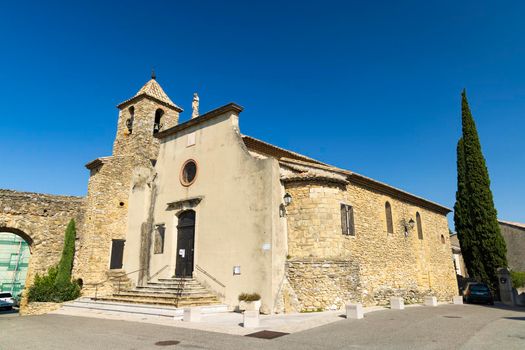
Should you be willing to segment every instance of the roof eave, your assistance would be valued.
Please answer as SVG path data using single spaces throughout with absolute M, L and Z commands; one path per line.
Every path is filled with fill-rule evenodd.
M 404 200 L 408 202 L 416 204 L 444 215 L 446 215 L 452 211 L 451 209 L 423 198 L 404 191 L 390 185 L 385 184 L 381 182 L 347 170 L 321 164 L 310 163 L 293 159 L 284 158 L 280 160 L 281 164 L 287 162 L 300 164 L 304 166 L 308 166 L 346 175 L 351 182 L 374 189 L 382 193 L 391 195 Z
M 122 109 L 126 107 L 128 105 L 142 98 L 148 98 L 164 106 L 177 111 L 177 112 L 182 113 L 183 109 L 178 106 L 159 99 L 144 92 L 142 93 L 137 95 L 123 102 L 116 106 L 118 109 Z
M 390 195 L 408 202 L 441 214 L 446 215 L 453 211 L 449 208 L 423 198 L 382 183 L 363 176 L 355 173 L 352 173 L 349 177 L 350 182 L 356 183 L 378 191 L 382 193 Z
M 153 136 L 159 139 L 162 139 L 168 136 L 204 122 L 229 112 L 234 112 L 238 114 L 243 111 L 243 107 L 237 104 L 232 102 L 221 107 L 215 109 L 183 123 L 162 131 Z
M 88 162 L 85 166 L 88 170 L 92 170 L 97 168 L 101 166 L 107 162 L 108 160 L 112 158 L 112 156 L 107 156 L 109 157 L 103 157 L 97 158 L 92 161 Z

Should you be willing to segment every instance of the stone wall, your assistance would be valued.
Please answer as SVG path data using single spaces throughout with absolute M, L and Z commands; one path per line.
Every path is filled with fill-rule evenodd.
M 110 262 L 112 239 L 126 239 L 128 215 L 128 200 L 132 185 L 131 181 L 134 168 L 141 162 L 143 166 L 151 167 L 151 163 L 143 158 L 128 156 L 117 156 L 105 160 L 103 164 L 92 170 L 88 185 L 88 192 L 83 230 L 85 233 L 80 242 L 80 250 L 73 269 L 73 275 L 78 278 L 82 278 L 84 282 L 83 295 L 92 295 L 95 289 L 95 285 L 105 281 L 110 277 Z M 97 286 L 97 293 L 101 295 L 108 294 L 114 291 L 110 282 Z
M 286 266 L 286 277 L 291 287 L 293 288 L 301 309 L 292 311 L 311 311 L 331 309 L 334 310 L 343 307 L 347 301 L 351 300 L 360 301 L 361 297 L 359 278 L 359 265 L 349 260 L 333 260 L 313 259 L 295 259 L 287 261 Z M 285 310 L 288 312 L 293 310 Z
M 179 112 L 174 108 L 163 105 L 147 97 L 143 98 L 121 107 L 122 109 L 119 113 L 119 117 L 117 125 L 117 132 L 113 148 L 113 155 L 139 155 L 147 159 L 156 159 L 157 157 L 160 141 L 153 136 L 153 132 L 156 110 L 161 109 L 164 113 L 161 120 L 162 127 L 160 131 L 170 128 L 178 124 Z M 131 117 L 130 112 L 130 107 L 134 107 L 134 119 L 131 133 L 127 126 L 127 120 Z
M 525 227 L 523 227 L 509 223 L 499 222 L 502 235 L 505 239 L 507 250 L 507 255 L 508 267 L 513 270 L 518 271 L 525 271 Z
M 153 128 L 156 110 L 161 108 L 164 112 L 161 130 L 174 126 L 178 121 L 179 113 L 175 108 L 166 106 L 147 97 L 143 97 L 121 106 L 112 156 L 100 158 L 86 165 L 91 172 L 89 181 L 85 217 L 84 237 L 80 243 L 81 249 L 73 271 L 75 277 L 82 278 L 84 282 L 83 295 L 94 295 L 96 285 L 98 296 L 113 293 L 113 286 L 107 279 L 111 276 L 110 265 L 112 239 L 126 239 L 128 228 L 129 198 L 134 185 L 133 181 L 134 171 L 138 169 L 153 171 L 153 165 L 157 158 L 159 147 L 159 140 L 153 137 Z M 134 119 L 131 133 L 125 123 L 130 117 L 130 107 L 134 107 Z M 140 273 L 140 271 L 127 271 L 127 273 Z M 141 235 L 140 231 L 131 234 Z
M 46 314 L 50 312 L 58 310 L 61 307 L 62 303 L 46 302 L 31 302 L 20 308 L 20 315 L 25 316 L 30 316 Z
M 451 252 L 446 216 L 354 183 L 345 184 L 335 184 L 324 182 L 286 182 L 286 190 L 294 198 L 287 209 L 289 255 L 291 260 L 298 259 L 313 259 L 345 261 L 353 261 L 359 265 L 359 278 L 361 297 L 355 299 L 367 305 L 382 304 L 392 295 L 407 296 L 412 300 L 419 300 L 424 294 L 434 294 L 441 300 L 449 300 L 458 293 Z M 340 207 L 341 203 L 353 206 L 355 229 L 355 236 L 342 235 Z M 415 220 L 418 211 L 422 219 L 423 239 L 418 239 L 417 228 L 410 229 L 406 238 L 402 221 Z M 385 206 L 387 201 L 391 204 L 394 227 L 394 233 L 387 233 Z M 318 299 L 332 299 L 322 305 L 336 304 L 335 293 L 329 292 L 318 296 Z
M 14 233 L 25 239 L 29 244 L 31 254 L 26 279 L 26 288 L 32 284 L 35 274 L 45 274 L 50 267 L 58 264 L 62 253 L 65 230 L 70 220 L 75 218 L 77 230 L 77 239 L 81 240 L 83 236 L 82 228 L 83 224 L 83 216 L 85 200 L 80 197 L 62 196 L 4 190 L 0 190 L 0 231 Z M 79 248 L 77 240 L 77 254 Z

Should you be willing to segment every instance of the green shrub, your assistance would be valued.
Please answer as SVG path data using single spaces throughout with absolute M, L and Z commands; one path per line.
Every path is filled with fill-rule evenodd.
M 41 276 L 37 274 L 33 284 L 29 289 L 28 294 L 28 298 L 29 302 L 61 302 L 75 299 L 80 296 L 80 287 L 77 281 L 70 281 L 62 283 L 59 288 L 56 284 L 56 279 L 58 271 L 58 267 L 51 267 L 45 275 Z
M 518 288 L 525 287 L 525 272 L 521 271 L 511 271 L 511 275 L 513 288 Z
M 75 299 L 79 297 L 81 288 L 78 281 L 79 280 L 71 281 L 71 272 L 73 264 L 75 245 L 75 239 L 76 233 L 74 220 L 71 220 L 66 230 L 61 260 L 58 265 L 51 267 L 45 275 L 41 276 L 37 274 L 33 284 L 29 289 L 28 294 L 28 298 L 29 302 L 61 302 Z
M 243 293 L 239 295 L 238 300 L 248 302 L 257 301 L 261 299 L 261 296 L 257 293 L 250 293 L 252 294 L 247 293 Z
M 44 302 L 51 301 L 54 291 L 54 285 L 57 273 L 57 269 L 58 268 L 54 267 L 49 268 L 48 273 L 42 276 L 36 273 L 35 279 L 33 284 L 30 288 L 28 294 L 28 300 L 31 302 L 35 301 L 40 302 Z

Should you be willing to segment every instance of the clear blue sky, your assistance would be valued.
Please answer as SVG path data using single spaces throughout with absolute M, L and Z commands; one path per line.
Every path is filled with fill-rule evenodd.
M 241 116 L 241 132 L 372 177 L 450 207 L 454 205 L 456 185 L 455 146 L 460 133 L 460 90 L 466 87 L 492 180 L 496 206 L 502 219 L 525 222 L 525 45 L 524 2 L 462 1 L 439 2 L 403 1 L 327 1 L 230 2 L 202 1 L 127 1 L 1 2 L 0 7 L 0 107 L 1 166 L 0 188 L 60 194 L 85 195 L 88 176 L 84 164 L 96 157 L 110 155 L 116 128 L 117 104 L 132 96 L 148 80 L 151 67 L 156 68 L 158 80 L 173 101 L 185 109 L 182 120 L 190 118 L 192 93 L 199 91 L 202 112 L 233 101 L 246 107 Z

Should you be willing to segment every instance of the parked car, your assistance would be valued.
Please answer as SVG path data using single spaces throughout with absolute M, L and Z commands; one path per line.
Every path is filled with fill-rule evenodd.
M 11 293 L 3 292 L 4 293 L 0 293 L 0 309 L 9 310 L 11 310 L 13 307 L 15 303 L 15 301 Z
M 483 303 L 493 305 L 494 303 L 494 299 L 490 289 L 487 284 L 483 283 L 476 282 L 476 283 L 469 282 L 466 286 L 463 293 L 463 298 L 465 303 Z

